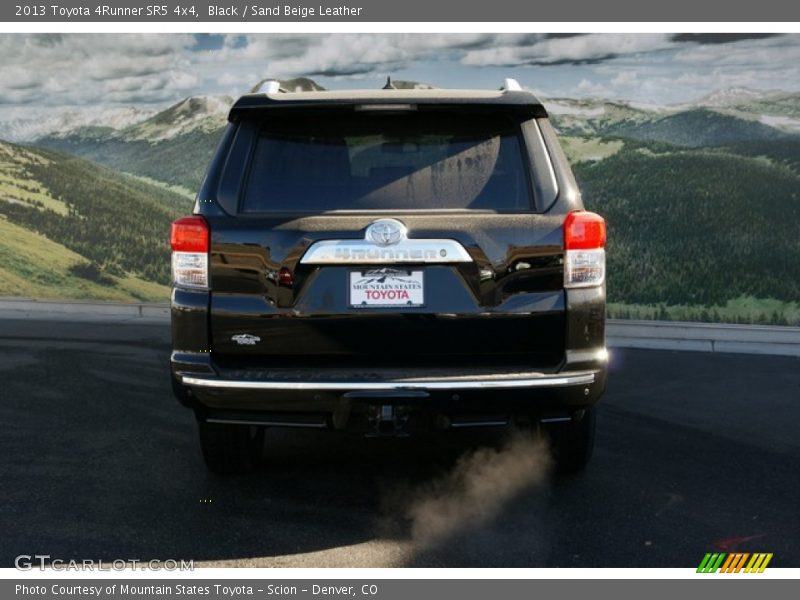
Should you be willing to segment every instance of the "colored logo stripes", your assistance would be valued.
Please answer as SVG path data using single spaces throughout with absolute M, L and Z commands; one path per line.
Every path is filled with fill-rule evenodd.
M 711 573 L 715 572 L 726 573 L 737 573 L 741 572 L 750 573 L 763 573 L 773 556 L 773 553 L 706 553 L 696 572 L 701 573 Z

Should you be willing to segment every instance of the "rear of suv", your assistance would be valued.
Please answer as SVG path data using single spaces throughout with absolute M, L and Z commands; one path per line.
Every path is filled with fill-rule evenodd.
M 173 222 L 171 235 L 173 286 L 171 375 L 176 398 L 195 412 L 204 459 L 210 470 L 222 473 L 248 471 L 258 462 L 266 427 L 303 427 L 358 431 L 370 436 L 407 435 L 417 431 L 518 424 L 547 431 L 558 467 L 573 471 L 583 468 L 591 456 L 595 426 L 594 405 L 605 390 L 607 365 L 605 345 L 605 223 L 600 216 L 584 211 L 578 188 L 541 103 L 511 79 L 498 91 L 440 90 L 393 90 L 285 93 L 271 81 L 264 92 L 246 95 L 237 101 L 190 215 Z

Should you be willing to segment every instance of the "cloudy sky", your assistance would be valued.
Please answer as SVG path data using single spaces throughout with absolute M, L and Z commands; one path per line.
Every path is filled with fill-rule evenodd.
M 721 88 L 746 87 L 761 90 L 800 91 L 800 35 L 746 34 L 649 34 L 286 34 L 231 35 L 161 34 L 0 34 L 0 121 L 34 116 L 53 109 L 92 110 L 132 105 L 163 105 L 194 94 L 240 94 L 265 77 L 311 76 L 327 88 L 378 87 L 389 74 L 396 78 L 417 80 L 445 87 L 497 88 L 504 77 L 515 76 L 523 85 L 547 97 L 577 97 L 594 96 L 661 105 L 689 101 Z

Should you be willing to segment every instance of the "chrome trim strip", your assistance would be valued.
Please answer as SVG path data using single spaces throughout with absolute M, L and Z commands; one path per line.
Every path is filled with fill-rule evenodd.
M 450 424 L 450 428 L 457 429 L 475 427 L 496 427 L 507 426 L 510 422 L 507 420 L 496 420 L 492 421 L 485 421 L 463 422 L 453 422 Z
M 182 380 L 185 385 L 208 388 L 223 389 L 266 390 L 319 390 L 346 391 L 363 390 L 380 391 L 417 389 L 422 390 L 502 389 L 564 387 L 592 384 L 596 378 L 593 372 L 573 375 L 543 375 L 535 377 L 500 379 L 502 378 L 460 380 L 456 379 L 391 381 L 377 382 L 345 382 L 265 381 L 251 381 L 216 379 L 183 376 Z
M 207 418 L 205 422 L 219 424 L 243 425 L 258 426 L 291 427 L 294 428 L 327 428 L 326 423 L 311 423 L 291 422 L 269 421 L 213 418 Z
M 572 417 L 566 416 L 568 417 L 554 417 L 540 418 L 539 421 L 541 423 L 554 423 L 569 422 L 573 420 Z
M 447 239 L 404 239 L 393 245 L 381 247 L 365 239 L 353 239 L 351 240 L 326 240 L 318 241 L 311 245 L 301 259 L 301 264 L 313 264 L 317 265 L 336 264 L 352 265 L 361 264 L 435 263 L 465 263 L 472 262 L 472 258 L 458 241 Z

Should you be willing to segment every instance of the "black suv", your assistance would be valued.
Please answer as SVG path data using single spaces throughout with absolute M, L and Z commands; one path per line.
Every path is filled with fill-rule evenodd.
M 193 215 L 174 221 L 171 232 L 173 285 L 171 374 L 176 397 L 196 413 L 204 459 L 213 472 L 235 472 L 253 468 L 261 452 L 265 427 L 302 427 L 360 431 L 368 435 L 403 435 L 421 430 L 522 424 L 548 433 L 557 465 L 563 470 L 580 470 L 591 457 L 595 423 L 593 406 L 605 390 L 607 365 L 605 342 L 605 223 L 601 217 L 584 211 L 578 189 L 541 102 L 510 79 L 500 91 L 396 90 L 285 93 L 270 81 L 265 92 L 242 96 L 231 109 L 228 124 L 195 202 Z

